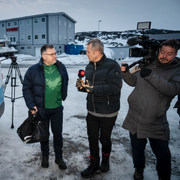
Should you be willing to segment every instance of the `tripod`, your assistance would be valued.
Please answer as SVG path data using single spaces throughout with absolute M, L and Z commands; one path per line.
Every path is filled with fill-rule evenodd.
M 16 61 L 17 59 L 17 57 L 13 56 L 9 57 L 11 58 L 11 62 L 12 61 L 10 66 L 8 72 L 5 83 L 4 89 L 4 93 L 5 93 L 6 87 L 9 81 L 10 77 L 11 77 L 11 97 L 5 96 L 4 94 L 4 97 L 11 99 L 12 105 L 12 120 L 11 129 L 15 128 L 14 127 L 13 121 L 14 119 L 14 104 L 15 100 L 23 97 L 24 96 L 18 97 L 16 99 L 15 94 L 15 87 L 17 86 L 16 83 L 16 78 L 18 73 L 18 75 L 21 83 L 21 85 L 23 81 L 22 78 L 18 64 Z

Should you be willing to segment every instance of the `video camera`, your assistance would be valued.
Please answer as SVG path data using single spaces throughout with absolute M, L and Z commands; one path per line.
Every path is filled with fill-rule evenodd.
M 133 46 L 138 44 L 144 48 L 130 48 L 129 51 L 129 57 L 143 57 L 143 59 L 139 60 L 128 66 L 126 67 L 129 69 L 138 63 L 147 65 L 153 61 L 156 55 L 156 53 L 160 46 L 160 44 L 157 40 L 153 39 L 150 40 L 149 37 L 150 36 L 144 35 L 144 30 L 146 29 L 150 29 L 151 23 L 152 22 L 138 22 L 137 25 L 137 29 L 139 30 L 143 30 L 143 35 L 141 36 L 130 38 L 128 39 L 127 43 L 129 46 Z
M 16 63 L 17 59 L 17 57 L 12 55 L 14 54 L 11 52 L 7 52 L 9 53 L 4 54 L 5 59 L 0 60 L 3 61 L 9 58 L 10 58 L 12 63 Z

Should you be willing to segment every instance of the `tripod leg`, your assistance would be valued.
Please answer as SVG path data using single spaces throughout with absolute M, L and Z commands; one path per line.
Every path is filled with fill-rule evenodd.
M 12 122 L 11 129 L 15 128 L 14 127 L 13 120 L 14 122 L 14 109 L 15 97 L 15 93 L 16 81 L 17 71 L 16 73 L 16 68 L 14 68 L 14 75 L 12 72 L 13 76 L 11 76 L 11 95 L 12 109 Z
M 14 123 L 13 125 L 14 119 L 14 100 L 12 103 L 12 120 L 11 129 L 15 128 L 14 127 Z
M 8 73 L 6 77 L 4 89 L 4 93 L 5 93 L 6 87 L 12 74 L 12 63 L 9 68 Z
M 16 70 L 18 74 L 19 78 L 21 82 L 22 85 L 23 82 L 22 76 L 18 65 L 16 62 Z

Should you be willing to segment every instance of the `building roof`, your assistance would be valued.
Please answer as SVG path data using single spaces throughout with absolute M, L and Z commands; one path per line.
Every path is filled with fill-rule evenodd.
M 45 16 L 60 15 L 62 15 L 69 19 L 70 20 L 75 23 L 77 23 L 75 20 L 65 13 L 63 12 L 57 12 L 55 13 L 48 13 L 33 15 L 27 16 L 14 18 L 8 19 L 0 20 L 0 22 L 11 21 L 16 21 L 17 20 L 31 18 L 38 17 L 42 16 L 40 17 Z

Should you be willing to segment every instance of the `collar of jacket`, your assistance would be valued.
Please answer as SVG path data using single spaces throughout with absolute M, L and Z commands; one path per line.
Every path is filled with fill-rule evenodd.
M 105 56 L 104 52 L 102 58 L 98 61 L 96 62 L 96 66 L 99 66 L 103 64 L 106 58 L 106 54 Z M 89 64 L 94 65 L 94 62 L 90 62 Z

